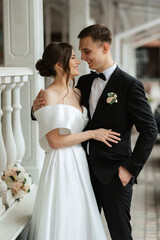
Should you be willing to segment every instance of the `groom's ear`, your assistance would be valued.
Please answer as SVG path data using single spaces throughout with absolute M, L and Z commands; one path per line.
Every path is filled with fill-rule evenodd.
M 108 43 L 106 42 L 104 43 L 103 44 L 103 50 L 105 54 L 107 54 L 109 50 L 110 47 Z

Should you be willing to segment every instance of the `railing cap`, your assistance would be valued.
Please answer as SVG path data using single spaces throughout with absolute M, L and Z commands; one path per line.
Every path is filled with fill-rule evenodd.
M 31 68 L 23 67 L 0 67 L 0 77 L 5 77 L 20 76 L 29 75 L 33 75 L 33 70 Z

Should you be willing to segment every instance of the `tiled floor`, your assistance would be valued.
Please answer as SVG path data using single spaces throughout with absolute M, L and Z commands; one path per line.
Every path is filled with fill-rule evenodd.
M 160 141 L 155 144 L 155 145 L 151 154 L 145 166 L 139 176 L 137 185 L 134 185 L 133 194 L 132 204 L 131 211 L 132 221 L 133 240 L 160 240 Z M 106 225 L 106 223 L 104 222 L 106 229 L 108 240 L 110 239 Z M 135 140 L 133 136 L 133 141 Z

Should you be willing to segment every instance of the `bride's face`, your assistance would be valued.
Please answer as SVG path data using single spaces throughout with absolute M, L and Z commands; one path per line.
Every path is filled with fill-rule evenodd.
M 76 58 L 75 53 L 72 49 L 72 54 L 69 62 L 70 72 L 71 77 L 78 76 L 79 74 L 79 68 L 78 67 L 80 63 L 80 61 Z

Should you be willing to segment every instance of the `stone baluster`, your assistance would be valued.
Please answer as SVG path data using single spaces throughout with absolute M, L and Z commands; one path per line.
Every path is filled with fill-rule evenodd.
M 5 146 L 7 157 L 7 166 L 12 165 L 15 163 L 17 155 L 17 151 L 15 142 L 13 134 L 12 125 L 12 112 L 13 110 L 11 106 L 11 92 L 14 87 L 15 87 L 15 83 L 7 83 L 5 88 L 2 93 L 2 107 L 3 113 L 2 124 L 2 128 L 3 138 Z M 6 194 L 5 192 L 3 195 L 3 202 L 5 202 L 8 207 L 12 205 L 15 200 L 15 199 L 12 194 L 11 190 L 8 190 Z
M 15 83 L 10 83 L 12 84 L 6 84 L 6 87 L 2 93 L 3 118 L 3 123 L 2 127 L 3 137 L 5 145 L 7 156 L 7 166 L 12 165 L 16 162 L 17 155 L 17 151 L 14 137 L 12 127 L 12 112 L 13 110 L 11 106 L 11 92 L 14 87 L 15 87 Z
M 5 87 L 5 85 L 1 85 L 0 83 L 0 215 L 2 215 L 5 211 L 5 207 L 2 200 L 2 195 L 3 197 L 4 192 L 7 192 L 7 186 L 5 182 L 1 180 L 2 174 L 2 173 L 5 169 L 7 164 L 7 157 L 5 148 L 3 140 L 2 133 L 1 118 L 3 114 L 3 113 L 1 109 L 1 93 Z
M 12 122 L 14 138 L 15 140 L 17 150 L 17 154 L 16 165 L 20 165 L 21 162 L 25 152 L 25 144 L 23 135 L 21 126 L 21 122 L 20 111 L 22 107 L 21 108 L 20 99 L 20 91 L 21 87 L 25 84 L 22 82 L 18 82 L 14 88 L 12 92 L 12 99 L 13 105 L 12 103 L 13 111 Z

